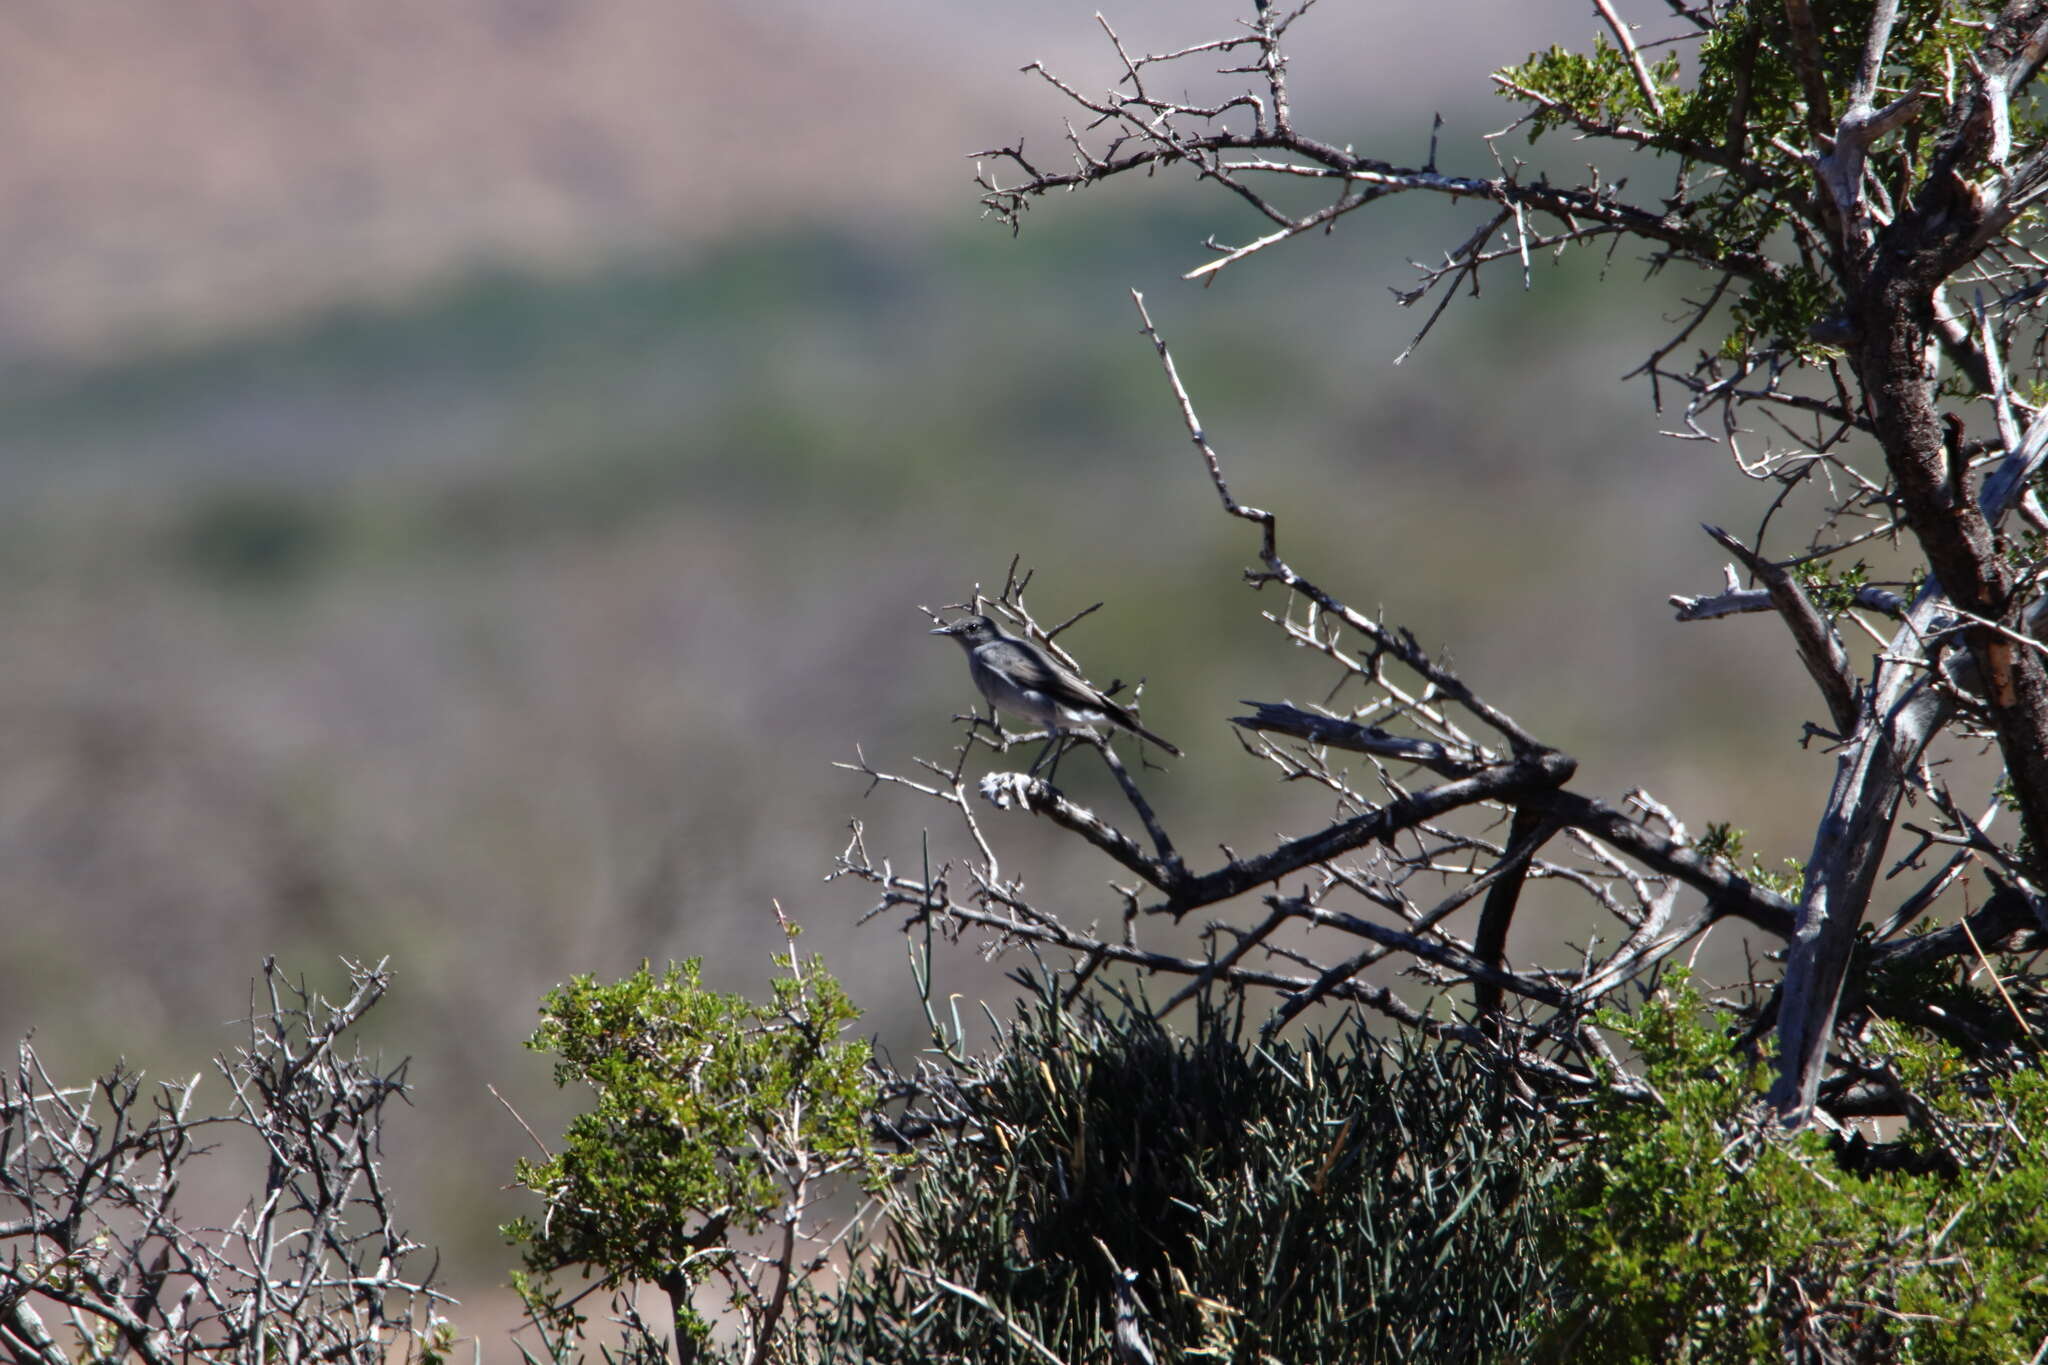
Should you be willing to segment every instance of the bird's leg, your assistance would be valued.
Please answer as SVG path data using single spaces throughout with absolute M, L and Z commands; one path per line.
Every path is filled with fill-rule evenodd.
M 991 738 L 987 738 L 983 741 L 995 754 L 1004 754 L 1018 742 L 1019 735 L 1005 730 L 1001 720 L 1001 712 L 992 704 L 987 719 L 982 719 L 978 713 L 972 713 L 973 724 L 978 728 L 985 726 Z M 1021 732 L 1026 735 L 1030 732 Z
M 998 753 L 1002 751 L 1004 738 L 998 711 L 991 705 L 988 716 L 985 721 L 978 712 L 970 712 L 970 739 L 979 736 L 984 726 L 994 739 L 984 738 L 983 742 Z
M 1056 773 L 1058 758 L 1068 737 L 1063 731 L 1055 728 L 1051 732 L 1051 737 L 1029 769 L 1030 775 L 1036 776 L 1041 766 L 1045 765 L 1048 758 L 1052 760 L 1051 768 L 1047 774 L 1046 780 L 1050 782 Z

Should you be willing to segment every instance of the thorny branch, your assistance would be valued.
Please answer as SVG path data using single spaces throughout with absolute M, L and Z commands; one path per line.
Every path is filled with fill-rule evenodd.
M 966 754 L 989 741 L 976 721 L 954 765 L 923 764 L 941 783 L 922 783 L 855 763 L 872 782 L 914 790 L 951 808 L 974 848 L 960 890 L 950 866 L 906 876 L 871 855 L 858 829 L 834 876 L 854 876 L 880 889 L 873 913 L 906 912 L 909 923 L 992 934 L 991 944 L 1067 950 L 1077 965 L 1111 963 L 1202 983 L 1277 992 L 1276 1025 L 1323 1000 L 1354 1002 L 1416 1028 L 1502 1047 L 1522 1069 L 1552 1084 L 1588 1085 L 1597 1071 L 1577 1024 L 1602 999 L 1730 914 L 1785 933 L 1792 911 L 1782 900 L 1621 811 L 1560 791 L 1575 771 L 1573 760 L 1545 746 L 1402 631 L 1357 612 L 1292 568 L 1279 551 L 1277 517 L 1237 501 L 1164 342 L 1135 298 L 1202 463 L 1226 511 L 1259 526 L 1262 569 L 1246 575 L 1253 585 L 1282 584 L 1300 608 L 1274 618 L 1288 640 L 1316 648 L 1369 688 L 1374 700 L 1343 717 L 1267 701 L 1239 722 L 1249 734 L 1293 734 L 1309 741 L 1298 749 L 1258 740 L 1252 750 L 1290 776 L 1311 773 L 1337 793 L 1350 816 L 1257 853 L 1234 853 L 1207 871 L 1173 871 L 1097 812 L 1079 805 L 1052 783 L 1017 773 L 990 773 L 977 788 L 987 805 L 1037 814 L 1079 837 L 1142 881 L 1122 891 L 1121 941 L 1072 925 L 1000 870 L 963 775 Z M 1449 923 L 1450 913 L 1482 897 L 1493 922 L 1504 923 L 1526 884 L 1582 890 L 1620 923 L 1610 950 L 1572 969 L 1525 972 L 1506 965 L 1498 941 L 1468 942 Z M 1212 920 L 1205 955 L 1145 946 L 1140 937 L 1154 917 L 1183 918 L 1306 876 L 1300 895 L 1264 894 L 1267 918 L 1249 934 Z M 1491 1029 L 1441 1021 L 1359 973 L 1393 955 L 1434 992 L 1470 982 L 1486 993 Z M 1575 829 L 1594 852 L 1561 860 L 1540 859 L 1534 837 L 1494 844 L 1485 832 L 1518 807 L 1555 829 Z M 1375 762 L 1372 791 L 1330 763 L 1332 750 L 1345 748 L 1433 773 L 1444 780 L 1413 789 Z M 1704 892 L 1701 910 L 1679 933 L 1658 934 L 1681 885 Z M 1029 626 L 1022 586 L 1014 572 L 994 604 Z M 1277 932 L 1288 925 L 1333 944 L 1328 951 L 1305 949 Z M 1120 774 L 1134 809 L 1149 811 L 1129 774 Z M 1474 739 L 1468 723 L 1494 730 L 1498 747 Z M 1500 1003 L 1511 996 L 1519 1009 L 1507 1028 Z M 1362 636 L 1364 648 L 1347 647 L 1346 631 Z M 976 592 L 965 608 L 991 602 Z
M 1912 0 L 1879 0 L 1856 33 L 1830 28 L 1807 0 L 1772 7 L 1668 6 L 1667 35 L 1645 44 L 1619 5 L 1599 0 L 1608 58 L 1536 57 L 1494 78 L 1526 111 L 1517 125 L 1657 153 L 1668 191 L 1638 198 L 1593 167 L 1559 180 L 1495 156 L 1494 174 L 1462 174 L 1412 165 L 1303 132 L 1288 101 L 1286 38 L 1310 7 L 1261 10 L 1233 37 L 1139 57 L 1107 26 L 1123 74 L 1100 96 L 1029 66 L 1077 111 L 1062 167 L 1041 166 L 1016 145 L 980 154 L 984 208 L 1014 230 L 1035 199 L 1130 173 L 1185 167 L 1255 209 L 1268 227 L 1186 273 L 1202 281 L 1397 193 L 1438 194 L 1479 205 L 1479 220 L 1398 301 L 1435 300 L 1417 343 L 1458 295 L 1504 261 L 1529 284 L 1532 259 L 1594 242 L 1641 242 L 1652 269 L 1686 265 L 1706 280 L 1638 370 L 1658 406 L 1679 398 L 1678 438 L 1721 443 L 1770 501 L 1751 536 L 1709 530 L 1736 559 L 1719 593 L 1670 596 L 1682 622 L 1774 612 L 1816 684 L 1838 767 L 1796 895 L 1770 890 L 1688 839 L 1668 810 L 1639 795 L 1640 819 L 1568 790 L 1574 765 L 1397 627 L 1348 605 L 1282 559 L 1274 514 L 1240 502 L 1140 297 L 1135 302 L 1223 511 L 1261 528 L 1253 588 L 1283 587 L 1289 603 L 1268 617 L 1291 644 L 1317 652 L 1365 699 L 1344 712 L 1259 700 L 1237 721 L 1247 753 L 1332 794 L 1340 814 L 1325 828 L 1171 877 L 1105 822 L 1078 819 L 1055 792 L 1017 791 L 1014 804 L 1060 822 L 1141 879 L 1121 894 L 1123 943 L 1071 929 L 999 871 L 959 779 L 944 793 L 974 835 L 971 894 L 850 861 L 841 868 L 885 887 L 883 907 L 1194 979 L 1187 988 L 1277 988 L 1288 1016 L 1318 998 L 1358 1000 L 1419 1027 L 1427 1017 L 1393 998 L 1365 1000 L 1358 972 L 1392 956 L 1432 993 L 1469 986 L 1481 1017 L 1512 996 L 1522 1009 L 1502 1047 L 1585 1065 L 1569 1041 L 1584 1009 L 1731 915 L 1787 945 L 1785 973 L 1757 1010 L 1778 1032 L 1780 1115 L 1797 1124 L 1846 1092 L 1820 1083 L 1853 1050 L 1872 982 L 1901 965 L 2030 947 L 2041 935 L 2048 840 L 2048 671 L 2042 639 L 2048 510 L 2036 487 L 2047 451 L 2048 265 L 2030 214 L 2048 192 L 2048 141 L 2030 89 L 2048 55 L 2048 0 L 2019 0 L 1955 24 Z M 1580 894 L 1616 923 L 1619 947 L 1588 941 L 1576 967 L 1531 972 L 1502 961 L 1519 868 L 1531 894 Z M 1927 778 L 1943 744 L 1998 747 L 2023 841 L 1999 845 Z M 1871 905 L 1891 834 L 1907 801 L 1932 808 L 1919 846 L 1953 849 L 1927 882 L 1874 927 Z M 1298 878 L 1300 894 L 1269 893 L 1252 929 L 1212 921 L 1202 957 L 1138 947 L 1140 929 Z M 1950 927 L 1904 937 L 1973 871 L 1999 879 L 2000 894 Z M 1451 883 L 1449 902 L 1487 901 L 1490 928 L 1467 943 L 1425 907 L 1425 883 Z M 1218 57 L 1249 86 L 1232 97 L 1199 104 L 1171 72 Z M 1918 549 L 1926 567 L 1875 582 L 1855 554 Z M 1303 210 L 1283 187 L 1321 180 L 1335 196 Z M 1991 436 L 1970 439 L 1959 408 L 1982 402 Z M 1303 922 L 1363 946 L 1294 937 Z M 1786 543 L 1783 523 L 1809 514 L 1803 540 Z M 1259 963 L 1288 963 L 1290 985 L 1270 980 Z M 1570 836 L 1524 851 L 1538 829 Z
M 424 1249 L 395 1224 L 380 1151 L 384 1106 L 405 1093 L 404 1064 L 387 1071 L 342 1045 L 389 985 L 384 967 L 351 966 L 350 994 L 338 1005 L 310 993 L 266 962 L 261 999 L 252 1000 L 247 1044 L 215 1062 L 231 1099 L 224 1113 L 201 1108 L 202 1076 L 146 1087 L 140 1074 L 119 1067 L 87 1087 L 55 1084 L 32 1045 L 22 1043 L 12 1075 L 0 1074 L 0 1360 L 48 1365 L 80 1358 L 164 1363 L 194 1359 L 383 1361 L 408 1341 L 433 1341 L 447 1297 L 406 1264 Z M 252 1141 L 264 1159 L 262 1189 L 222 1223 L 184 1207 L 183 1187 L 193 1161 Z M 44 1322 L 46 1313 L 62 1314 L 75 1345 L 66 1347 Z

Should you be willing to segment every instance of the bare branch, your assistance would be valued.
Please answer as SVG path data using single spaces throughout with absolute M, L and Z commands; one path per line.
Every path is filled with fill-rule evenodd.
M 384 968 L 352 966 L 351 995 L 337 1006 L 265 964 L 263 1009 L 251 1008 L 248 1044 L 216 1061 L 232 1100 L 228 1113 L 204 1115 L 195 1108 L 200 1077 L 145 1092 L 140 1074 L 118 1069 L 87 1090 L 63 1090 L 52 1085 L 32 1047 L 22 1044 L 12 1079 L 0 1074 L 0 1209 L 19 1213 L 0 1222 L 0 1341 L 15 1358 L 42 1362 L 70 1358 L 44 1324 L 36 1305 L 62 1306 L 82 1345 L 117 1338 L 121 1356 L 161 1365 L 193 1358 L 252 1359 L 279 1352 L 305 1359 L 380 1359 L 431 1329 L 446 1296 L 403 1266 L 421 1248 L 397 1227 L 380 1166 L 382 1107 L 405 1090 L 403 1065 L 386 1072 L 339 1047 L 389 986 Z M 193 1223 L 174 1204 L 189 1167 L 222 1138 L 239 1132 L 268 1155 L 264 1184 L 225 1229 Z
M 1158 908 L 1179 917 L 1191 910 L 1239 895 L 1370 843 L 1385 840 L 1443 814 L 1484 801 L 1510 800 L 1554 788 L 1569 778 L 1577 765 L 1562 755 L 1546 752 L 1487 768 L 1469 778 L 1451 781 L 1395 800 L 1368 813 L 1287 842 L 1260 856 L 1234 860 L 1212 873 L 1191 877 L 1174 889 Z
M 1231 723 L 1249 730 L 1285 734 L 1311 743 L 1331 746 L 1402 762 L 1412 762 L 1448 777 L 1472 776 L 1483 763 L 1478 753 L 1455 757 L 1449 747 L 1437 741 L 1414 739 L 1393 735 L 1380 728 L 1304 710 L 1287 703 L 1267 703 L 1247 700 L 1243 703 L 1258 708 L 1254 716 L 1232 718 Z
M 1920 669 L 1927 629 L 1936 612 L 1935 599 L 1925 589 L 1894 638 L 1889 661 L 1880 664 L 1874 684 L 1865 691 L 1858 720 L 1845 747 L 1808 862 L 1799 921 L 1792 936 L 1778 1002 L 1781 1071 L 1770 1100 L 1788 1123 L 1803 1123 L 1811 1111 L 1825 1067 L 1828 1042 L 1849 958 L 1906 778 L 1949 713 L 1949 702 Z
M 1082 838 L 1159 889 L 1166 890 L 1173 879 L 1166 868 L 1147 857 L 1135 842 L 1103 821 L 1091 811 L 1070 801 L 1064 794 L 1044 780 L 1021 773 L 990 773 L 982 778 L 979 789 L 982 798 L 998 809 L 1016 808 L 1040 815 Z
M 1848 733 L 1856 721 L 1859 686 L 1840 638 L 1785 569 L 1753 552 L 1719 527 L 1705 526 L 1708 535 L 1736 556 L 1754 574 L 1763 581 L 1771 601 L 1793 635 L 1802 662 L 1822 693 L 1837 733 Z
M 1720 593 L 1704 597 L 1671 596 L 1668 600 L 1675 609 L 1675 620 L 1685 622 L 1715 619 L 1729 615 L 1777 610 L 1769 590 L 1747 589 L 1731 586 Z M 1900 595 L 1885 589 L 1864 585 L 1855 590 L 1854 603 L 1857 607 L 1894 617 L 1903 613 L 1907 603 Z
M 1231 494 L 1218 458 L 1199 421 L 1164 340 L 1152 323 L 1141 293 L 1133 289 L 1132 296 L 1143 323 L 1143 330 L 1155 348 L 1188 430 L 1227 513 L 1259 524 L 1262 530 L 1260 556 L 1268 571 L 1257 580 L 1279 583 L 1309 598 L 1319 609 L 1338 618 L 1426 679 L 1435 689 L 1460 704 L 1505 736 L 1518 753 L 1544 748 L 1508 716 L 1484 702 L 1451 671 L 1438 665 L 1404 632 L 1388 632 L 1380 624 L 1350 609 L 1292 570 L 1277 554 L 1276 521 L 1271 513 L 1239 504 Z
M 1526 881 L 1529 861 L 1561 824 L 1548 818 L 1534 805 L 1516 807 L 1508 838 L 1508 848 L 1488 875 L 1497 879 L 1487 893 L 1473 945 L 1473 956 L 1490 974 L 1503 971 L 1509 927 Z M 1504 1000 L 1501 982 L 1490 976 L 1481 976 L 1474 993 L 1474 1010 L 1484 1026 L 1499 1031 Z
M 1442 194 L 1482 206 L 1397 301 L 1428 306 L 1416 341 L 1494 268 L 1530 274 L 1536 254 L 1601 241 L 1643 243 L 1652 270 L 1680 262 L 1707 271 L 1714 286 L 1689 299 L 1637 373 L 1684 408 L 1671 435 L 1723 443 L 1768 504 L 1748 543 L 1709 527 L 1758 585 L 1670 599 L 1681 621 L 1775 609 L 1824 699 L 1838 762 L 1796 904 L 1687 841 L 1675 815 L 1647 805 L 1640 821 L 1567 789 L 1574 767 L 1408 632 L 1349 604 L 1282 558 L 1274 514 L 1240 502 L 1141 295 L 1132 299 L 1225 514 L 1260 526 L 1259 562 L 1246 581 L 1291 594 L 1267 619 L 1333 666 L 1333 686 L 1318 706 L 1263 700 L 1235 719 L 1246 753 L 1330 794 L 1338 812 L 1324 828 L 1228 853 L 1225 866 L 1161 885 L 1171 842 L 1134 793 L 1157 857 L 1115 831 L 1082 834 L 1142 877 L 1123 905 L 1128 952 L 1144 913 L 1181 914 L 1301 875 L 1249 928 L 1211 925 L 1202 986 L 1253 986 L 1261 958 L 1300 969 L 1276 1018 L 1350 995 L 1364 969 L 1393 958 L 1431 988 L 1470 987 L 1483 1020 L 1505 1023 L 1512 995 L 1528 1028 L 1594 1059 L 1578 1012 L 1732 916 L 1787 941 L 1784 973 L 1769 1011 L 1779 1035 L 1778 1113 L 1800 1124 L 1821 1098 L 1884 1082 L 1837 1012 L 1885 958 L 1859 943 L 1888 838 L 1908 793 L 1927 793 L 1939 814 L 1898 866 L 1918 868 L 1930 848 L 1949 860 L 1905 904 L 1922 915 L 1979 867 L 2033 903 L 2048 842 L 2048 556 L 2007 520 L 2048 535 L 2048 513 L 2031 487 L 2048 461 L 2048 422 L 2027 399 L 2048 372 L 2048 253 L 2015 226 L 2048 195 L 2048 150 L 2010 107 L 2048 59 L 2048 0 L 2014 0 L 1990 18 L 1928 28 L 1920 11 L 1874 0 L 1850 34 L 1808 0 L 1784 0 L 1785 45 L 1771 10 L 1671 3 L 1696 33 L 1731 40 L 1697 48 L 1709 125 L 1668 126 L 1667 101 L 1618 4 L 1595 0 L 1626 74 L 1581 91 L 1572 63 L 1537 60 L 1496 77 L 1536 131 L 1668 152 L 1669 192 L 1648 200 L 1593 168 L 1559 185 L 1495 154 L 1496 175 L 1463 175 L 1413 166 L 1308 135 L 1286 109 L 1279 21 L 1265 10 L 1231 41 L 1141 58 L 1112 33 L 1123 79 L 1100 98 L 1040 72 L 1086 119 L 1068 135 L 1073 164 L 1049 174 L 1015 149 L 993 155 L 1026 178 L 983 201 L 1007 222 L 1038 195 L 1183 164 L 1262 216 L 1254 235 L 1187 273 L 1201 281 L 1394 194 Z M 1603 957 L 1591 938 L 1577 963 L 1513 973 L 1504 961 L 1508 923 L 1524 878 L 1571 889 L 1625 932 Z M 1996 739 L 2023 836 L 2003 846 L 1962 813 L 1931 774 L 1951 753 L 1930 747 L 1944 733 L 1971 747 Z M 1821 600 L 1796 571 L 1865 544 L 1925 553 L 1886 589 L 1857 583 Z M 978 913 L 1038 928 L 1015 932 L 1101 957 L 1093 937 L 1050 927 L 988 857 L 973 865 Z M 1176 96 L 1156 63 L 1226 51 L 1249 83 L 1242 95 L 1201 104 Z M 1466 946 L 1435 917 L 1485 894 L 1480 930 Z M 1799 555 L 1766 557 L 1786 518 L 1812 512 Z M 1991 406 L 1997 439 L 1965 441 L 1959 424 L 1980 398 Z M 1840 635 L 1845 621 L 1880 646 L 1863 673 Z M 1276 187 L 1317 181 L 1331 193 L 1307 210 Z M 1804 112 L 1761 97 L 1790 77 L 1804 94 Z M 930 881 L 891 890 L 933 917 Z M 1528 844 L 1553 828 L 1569 832 L 1549 861 Z M 1336 951 L 1293 937 L 1308 928 L 1343 936 Z M 1832 1053 L 1863 1070 L 1826 1083 Z M 1354 895 L 1369 909 L 1351 917 L 1331 903 Z M 1942 952 L 1973 953 L 1966 936 L 1947 937 Z M 1971 933 L 2010 926 L 1977 915 Z

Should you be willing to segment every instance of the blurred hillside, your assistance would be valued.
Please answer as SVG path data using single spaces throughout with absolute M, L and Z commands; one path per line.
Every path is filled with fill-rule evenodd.
M 145 345 L 176 346 L 340 302 L 398 302 L 458 271 L 499 263 L 521 272 L 583 270 L 619 252 L 673 253 L 796 223 L 902 234 L 971 217 L 965 157 L 1042 125 L 1042 88 L 1014 73 L 1034 57 L 1089 85 L 1114 78 L 1090 2 L 1002 8 L 907 0 L 851 7 L 824 0 L 764 0 L 744 6 L 694 0 L 445 0 L 427 7 L 400 0 L 193 0 L 173 6 L 22 0 L 0 8 L 0 118 L 10 133 L 0 184 L 0 366 L 105 358 Z M 1304 96 L 1347 108 L 1475 101 L 1492 66 L 1545 41 L 1567 5 L 1458 0 L 1428 8 L 1334 4 L 1318 20 L 1323 40 L 1345 42 L 1345 61 L 1303 66 Z M 1213 36 L 1246 6 L 1135 0 L 1113 16 L 1159 46 Z M 1487 14 L 1499 51 L 1445 46 L 1460 17 Z
M 695 245 L 797 214 L 823 219 L 894 201 L 904 216 L 936 208 L 928 164 L 958 156 L 954 133 L 973 104 L 969 82 L 926 83 L 918 106 L 885 96 L 917 74 L 881 41 L 855 51 L 769 10 L 688 0 L 456 0 L 435 4 L 204 0 L 168 7 L 30 0 L 0 10 L 0 116 L 14 133 L 0 185 L 0 248 L 12 266 L 0 291 L 0 346 L 18 357 L 52 345 L 107 354 L 146 326 L 167 341 L 247 325 L 341 298 L 398 300 L 462 261 L 502 259 L 526 269 L 570 267 L 611 249 Z M 857 202 L 851 176 L 820 175 L 820 168 L 862 166 Z
M 977 27 L 933 6 L 876 7 L 857 25 L 823 7 L 469 0 L 441 7 L 213 2 L 147 14 L 96 5 L 11 6 L 0 84 L 25 144 L 0 176 L 0 238 L 19 267 L 0 287 L 10 382 L 0 393 L 0 901 L 13 949 L 0 962 L 0 1037 L 26 1032 L 75 1075 L 120 1054 L 167 1075 L 222 1047 L 264 953 L 331 981 L 337 954 L 393 958 L 398 984 L 379 1024 L 419 1089 L 394 1151 L 399 1189 L 465 1295 L 484 1302 L 509 1260 L 493 1229 L 520 1208 L 500 1188 L 526 1138 L 483 1089 L 495 1082 L 544 1133 L 564 1111 L 521 1041 L 542 991 L 570 974 L 700 953 L 720 989 L 764 990 L 778 898 L 900 1051 L 918 1043 L 901 945 L 852 888 L 820 883 L 856 816 L 876 849 L 911 857 L 936 812 L 874 793 L 833 760 L 943 758 L 972 694 L 955 650 L 925 636 L 922 615 L 1025 559 L 1044 618 L 1107 602 L 1067 640 L 1099 676 L 1149 677 L 1146 717 L 1190 752 L 1153 786 L 1185 849 L 1259 837 L 1322 810 L 1243 760 L 1225 722 L 1241 697 L 1319 699 L 1328 682 L 1257 617 L 1282 605 L 1239 586 L 1254 543 L 1215 509 L 1126 295 L 1144 289 L 1244 498 L 1278 511 L 1293 560 L 1441 648 L 1536 732 L 1581 754 L 1593 790 L 1645 784 L 1690 816 L 1763 828 L 1826 785 L 1825 757 L 1786 758 L 1805 700 L 1791 653 L 1754 621 L 1677 628 L 1663 598 L 1719 583 L 1702 517 L 1752 524 L 1755 495 L 1714 453 L 1658 440 L 1644 393 L 1617 385 L 1657 320 L 1632 261 L 1574 260 L 1457 306 L 1415 359 L 1390 366 L 1416 325 L 1381 290 L 1471 223 L 1455 205 L 1399 205 L 1196 289 L 1178 282 L 1207 237 L 1249 233 L 1242 209 L 1166 182 L 1041 210 L 1019 240 L 976 221 L 964 153 L 1019 132 L 1050 142 L 1059 113 L 1015 67 L 1052 49 L 1095 63 L 1092 6 Z M 1549 11 L 1495 5 L 1499 50 L 1442 52 L 1327 0 L 1329 37 L 1299 78 L 1364 138 L 1397 117 L 1418 150 L 1441 107 L 1446 163 L 1486 170 L 1479 71 L 1527 52 Z M 1059 860 L 1036 882 L 1049 900 L 1108 905 L 1100 863 Z M 1119 23 L 1149 49 L 1233 11 L 1148 8 Z M 1002 1000 L 1001 970 L 963 943 L 947 987 Z M 1070 853 L 1025 819 L 997 819 L 1012 859 Z

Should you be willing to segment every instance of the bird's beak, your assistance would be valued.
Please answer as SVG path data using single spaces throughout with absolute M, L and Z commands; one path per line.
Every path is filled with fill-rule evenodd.
M 953 625 L 946 625 L 931 630 L 927 633 L 935 635 L 951 635 L 956 633 L 957 627 Z

